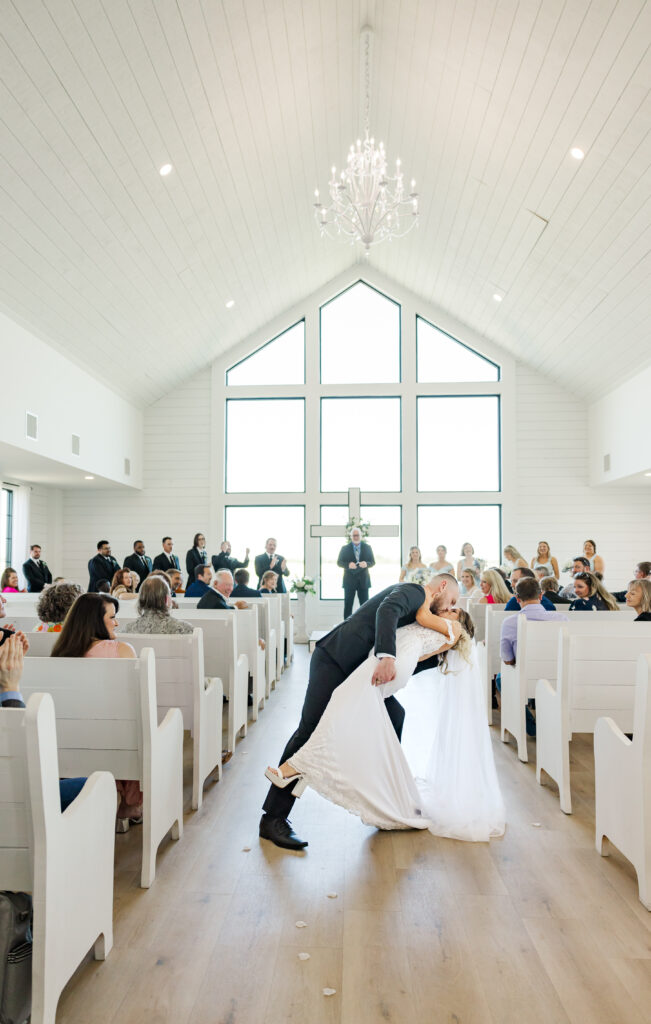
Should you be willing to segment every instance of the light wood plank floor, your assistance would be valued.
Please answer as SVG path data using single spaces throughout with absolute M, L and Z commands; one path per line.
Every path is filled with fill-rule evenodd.
M 106 963 L 85 962 L 61 996 L 58 1024 L 287 1024 L 422 1024 L 544 1024 L 642 1024 L 651 1020 L 651 915 L 639 904 L 633 869 L 616 851 L 602 860 L 594 850 L 592 737 L 578 736 L 572 744 L 573 816 L 561 813 L 555 788 L 536 785 L 532 744 L 529 765 L 519 764 L 513 745 L 503 746 L 494 727 L 493 742 L 509 820 L 505 837 L 483 845 L 438 839 L 424 832 L 377 832 L 309 791 L 297 804 L 293 824 L 311 843 L 304 855 L 283 852 L 258 838 L 257 827 L 266 785 L 262 769 L 277 758 L 298 717 L 309 665 L 305 647 L 298 647 L 295 661 L 217 784 L 208 786 L 200 813 L 186 813 L 184 838 L 178 843 L 166 841 L 159 852 L 157 880 L 148 892 L 138 888 L 140 839 L 138 828 L 116 839 L 115 946 Z M 404 746 L 416 766 L 426 754 L 428 697 L 436 680 L 428 672 L 413 680 L 403 698 L 408 710 Z M 190 796 L 190 749 L 186 751 L 186 807 Z

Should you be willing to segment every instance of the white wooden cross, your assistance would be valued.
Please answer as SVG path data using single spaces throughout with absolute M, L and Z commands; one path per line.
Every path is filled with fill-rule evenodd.
M 341 526 L 310 525 L 310 536 L 314 538 L 329 537 L 345 538 L 345 527 Z M 361 493 L 360 488 L 348 488 L 348 521 L 354 518 L 361 518 Z M 394 537 L 399 536 L 399 528 L 395 526 L 369 526 L 368 537 Z

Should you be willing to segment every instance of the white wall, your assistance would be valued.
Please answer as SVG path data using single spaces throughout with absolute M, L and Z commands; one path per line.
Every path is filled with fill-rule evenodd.
M 593 404 L 589 410 L 590 433 L 590 470 L 592 483 L 605 483 L 651 471 L 651 433 L 648 428 L 648 414 L 651 392 L 651 366 Z M 610 469 L 604 469 L 604 458 L 608 454 L 610 458 Z M 648 484 L 651 494 L 651 479 Z
M 582 542 L 588 538 L 594 539 L 605 562 L 605 584 L 614 589 L 623 589 L 631 577 L 636 561 L 651 559 L 651 488 L 589 485 L 589 411 L 585 405 L 550 381 L 518 364 L 516 375 L 516 478 L 514 506 L 511 511 L 512 528 L 504 537 L 504 543 L 514 543 L 528 560 L 534 555 L 539 540 L 548 540 L 560 564 L 582 552 Z
M 136 487 L 142 484 L 142 412 L 58 353 L 51 347 L 4 315 L 0 314 L 0 364 L 11 372 L 11 386 L 5 387 L 0 405 L 0 441 L 66 465 L 78 467 L 81 475 L 86 473 Z M 26 438 L 26 411 L 38 416 L 38 440 Z M 81 437 L 79 457 L 72 455 L 72 433 Z M 131 460 L 130 476 L 124 473 L 124 458 Z M 111 357 L 110 353 L 98 351 L 98 363 Z
M 88 581 L 87 562 L 96 552 L 97 541 L 106 537 L 110 540 L 113 553 L 121 563 L 127 554 L 131 554 L 134 540 L 144 539 L 148 555 L 154 556 L 160 552 L 162 535 L 172 535 L 183 569 L 186 551 L 197 531 L 207 532 L 210 477 L 210 373 L 204 371 L 147 409 L 144 418 L 144 467 L 142 491 L 133 492 L 122 489 L 69 490 L 63 491 L 63 573 L 85 585 Z

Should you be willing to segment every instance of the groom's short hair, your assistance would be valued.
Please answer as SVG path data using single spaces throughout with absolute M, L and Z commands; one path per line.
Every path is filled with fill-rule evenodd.
M 445 580 L 449 586 L 453 584 L 458 590 L 459 586 L 458 582 L 455 576 L 449 573 L 441 573 L 438 574 L 430 580 L 430 585 Z M 436 613 L 434 606 L 439 596 L 437 593 L 430 605 L 430 611 Z

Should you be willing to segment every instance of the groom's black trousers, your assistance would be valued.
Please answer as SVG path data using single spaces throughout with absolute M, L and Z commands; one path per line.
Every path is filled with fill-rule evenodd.
M 299 726 L 288 742 L 280 758 L 279 765 L 291 759 L 292 755 L 302 747 L 315 730 L 335 689 L 343 682 L 347 675 L 321 648 L 316 647 L 311 658 L 308 683 Z M 274 817 L 286 818 L 290 814 L 295 799 L 292 792 L 294 784 L 283 789 L 271 785 L 263 807 L 264 811 Z M 393 695 L 385 700 L 385 707 L 398 738 L 400 741 L 405 715 L 405 709 Z M 360 728 L 364 728 L 365 723 L 359 722 Z

